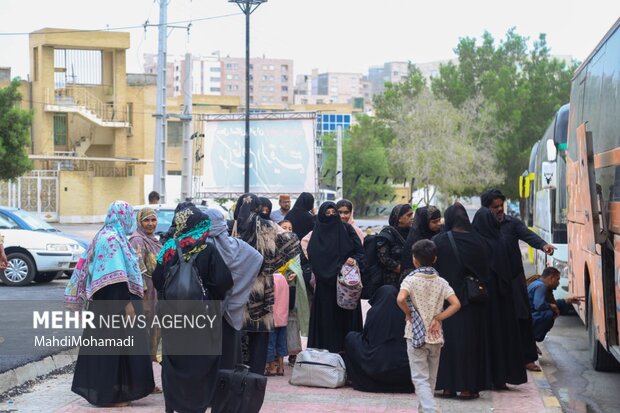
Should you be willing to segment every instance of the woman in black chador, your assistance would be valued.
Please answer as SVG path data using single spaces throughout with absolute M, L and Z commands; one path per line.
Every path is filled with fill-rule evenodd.
M 317 220 L 308 247 L 308 257 L 312 271 L 316 278 L 316 286 L 311 310 L 308 343 L 308 347 L 324 349 L 337 353 L 344 349 L 344 338 L 349 331 L 362 331 L 362 315 L 360 304 L 353 310 L 347 310 L 337 306 L 336 295 L 336 288 L 337 278 L 344 263 L 363 265 L 364 251 L 360 240 L 355 231 L 349 224 L 343 223 L 338 215 L 335 203 L 331 202 L 324 202 L 320 207 Z
M 436 389 L 443 390 L 445 396 L 455 396 L 459 392 L 458 397 L 462 399 L 471 399 L 479 397 L 478 391 L 491 388 L 486 371 L 487 366 L 485 354 L 488 350 L 487 323 L 487 304 L 469 302 L 465 293 L 465 277 L 469 275 L 475 276 L 483 282 L 488 282 L 488 267 L 484 241 L 473 229 L 465 209 L 461 204 L 455 203 L 446 210 L 444 232 L 432 238 L 438 249 L 438 258 L 435 266 L 441 277 L 447 280 L 462 304 L 461 310 L 442 323 L 445 343 L 442 348 L 437 380 Z M 454 247 L 449 239 L 453 237 Z
M 430 240 L 441 231 L 441 213 L 439 209 L 432 205 L 416 208 L 412 225 L 404 245 L 401 261 L 401 274 L 405 275 L 409 272 L 414 269 L 411 250 L 414 243 L 420 240 L 426 239 Z
M 210 404 L 214 393 L 217 373 L 220 359 L 220 355 L 209 355 L 210 347 L 217 344 L 213 342 L 215 335 L 210 329 L 184 329 L 180 331 L 169 329 L 162 329 L 162 384 L 164 395 L 166 412 L 204 412 Z M 165 292 L 165 281 L 173 266 L 181 259 L 186 262 L 193 258 L 207 298 L 211 300 L 223 300 L 233 284 L 231 273 L 219 253 L 215 244 L 206 242 L 212 224 L 210 218 L 192 204 L 182 206 L 175 211 L 173 237 L 165 243 L 158 257 L 158 264 L 153 274 L 153 283 L 158 292 Z M 162 297 L 159 302 L 161 308 L 169 305 Z M 183 256 L 178 256 L 176 241 L 179 243 Z M 167 348 L 176 348 L 173 355 Z M 171 310 L 176 305 L 170 305 Z M 180 348 L 185 351 L 176 351 Z
M 490 364 L 490 378 L 494 389 L 507 389 L 506 383 L 517 385 L 527 382 L 527 377 L 523 358 L 517 317 L 513 300 L 512 283 L 512 273 L 508 257 L 507 248 L 500 233 L 500 224 L 488 208 L 483 207 L 477 211 L 473 221 L 473 227 L 483 239 L 489 268 L 488 288 L 489 298 L 487 313 L 487 317 L 489 325 L 489 347 L 487 351 L 487 359 Z
M 400 283 L 405 274 L 401 270 L 401 260 L 404 253 L 405 242 L 409 234 L 411 228 L 413 213 L 412 207 L 408 204 L 398 204 L 393 208 L 388 221 L 389 225 L 383 228 L 377 237 L 377 257 L 383 273 L 383 285 L 391 285 L 398 289 L 400 288 Z
M 369 301 L 371 307 L 367 314 L 364 326 L 363 332 L 349 332 L 345 340 L 345 359 L 347 375 L 356 390 L 371 392 L 412 392 L 413 388 L 407 352 L 406 340 L 403 336 L 405 327 L 405 318 L 396 301 L 398 290 L 392 286 L 386 285 L 379 288 Z

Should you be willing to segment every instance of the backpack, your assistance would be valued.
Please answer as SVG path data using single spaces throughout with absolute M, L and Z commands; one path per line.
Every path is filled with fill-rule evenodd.
M 182 250 L 176 238 L 175 242 L 177 249 L 177 263 L 171 266 L 166 274 L 162 296 L 163 300 L 203 300 L 205 297 L 205 291 L 197 268 L 194 263 L 195 259 L 200 254 L 194 254 L 188 261 L 184 261 Z
M 366 265 L 361 272 L 361 279 L 363 287 L 361 295 L 361 299 L 370 299 L 377 289 L 381 287 L 383 282 L 383 274 L 377 255 L 377 241 L 378 233 L 365 236 L 363 246 L 365 251 L 366 261 Z

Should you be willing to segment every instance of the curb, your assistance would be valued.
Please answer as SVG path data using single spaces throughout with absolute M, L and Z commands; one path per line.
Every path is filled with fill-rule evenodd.
M 25 364 L 25 365 L 8 370 L 0 374 L 0 396 L 8 392 L 13 389 L 23 385 L 30 381 L 32 381 L 68 366 L 77 361 L 77 349 L 65 350 L 37 361 Z
M 563 413 L 562 407 L 558 398 L 554 394 L 550 384 L 546 376 L 543 368 L 540 362 L 539 363 L 542 371 L 538 372 L 530 372 L 535 380 L 540 395 L 542 400 L 545 407 L 545 413 Z M 543 347 L 543 354 L 549 354 L 546 349 L 543 343 L 537 343 Z

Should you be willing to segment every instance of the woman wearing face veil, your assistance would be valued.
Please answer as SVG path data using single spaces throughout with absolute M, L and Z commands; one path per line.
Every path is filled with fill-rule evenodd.
M 311 310 L 308 343 L 308 347 L 324 349 L 337 353 L 344 349 L 344 338 L 349 331 L 362 331 L 362 317 L 360 304 L 355 310 L 345 310 L 337 305 L 336 296 L 336 287 L 337 279 L 342 267 L 345 263 L 363 265 L 364 255 L 364 250 L 358 236 L 351 226 L 342 222 L 337 212 L 335 202 L 325 202 L 320 207 L 317 220 L 308 247 L 308 257 L 312 271 L 316 278 L 315 292 Z
M 527 382 L 527 377 L 522 352 L 517 318 L 513 301 L 511 270 L 508 259 L 507 248 L 500 234 L 500 224 L 487 207 L 478 209 L 473 221 L 473 227 L 483 239 L 489 268 L 489 277 L 487 285 L 489 296 L 487 315 L 489 326 L 489 347 L 487 351 L 487 359 L 490 364 L 491 383 L 495 389 L 506 389 L 506 383 L 513 384 L 521 384 Z
M 261 207 L 260 199 L 253 194 L 245 194 L 240 199 L 236 223 L 239 238 L 240 238 L 258 251 L 264 258 L 259 274 L 252 285 L 248 301 L 245 307 L 243 328 L 247 338 L 247 355 L 250 371 L 259 374 L 264 374 L 267 356 L 269 334 L 274 328 L 273 310 L 274 298 L 274 291 L 273 274 L 281 267 L 300 253 L 299 242 L 294 233 L 284 232 L 275 222 L 260 217 Z
M 401 260 L 401 274 L 406 275 L 409 271 L 413 269 L 413 265 L 411 249 L 415 242 L 424 239 L 431 239 L 440 232 L 441 228 L 440 223 L 441 217 L 441 213 L 439 209 L 432 205 L 417 208 L 414 215 L 411 229 L 405 243 Z
M 163 328 L 162 333 L 163 356 L 162 361 L 162 383 L 166 412 L 204 412 L 210 404 L 214 393 L 216 377 L 220 359 L 220 355 L 206 355 L 211 351 L 208 346 L 214 346 L 213 333 L 208 329 L 185 329 L 180 332 Z M 165 292 L 165 281 L 173 265 L 177 264 L 180 258 L 187 262 L 193 258 L 208 300 L 223 300 L 234 283 L 230 272 L 214 244 L 206 241 L 212 224 L 210 219 L 193 205 L 177 208 L 174 217 L 174 238 L 166 241 L 157 259 L 158 264 L 153 274 L 153 283 L 158 292 Z M 180 346 L 197 346 L 200 350 L 187 350 L 188 354 L 169 354 L 167 349 Z M 179 258 L 175 239 L 179 244 L 183 254 Z M 166 306 L 166 301 L 160 298 L 159 304 Z M 179 338 L 179 334 L 184 334 L 183 339 Z M 203 348 L 205 353 L 200 354 Z
M 345 359 L 347 376 L 352 382 L 355 390 L 370 392 L 412 392 L 413 388 L 407 352 L 406 342 L 403 334 L 405 327 L 405 318 L 396 301 L 398 292 L 396 288 L 387 285 L 379 288 L 369 301 L 371 307 L 366 316 L 363 332 L 349 332 L 345 339 Z
M 488 279 L 488 267 L 484 241 L 473 229 L 465 209 L 459 202 L 446 209 L 444 232 L 432 238 L 438 249 L 438 258 L 435 266 L 441 277 L 447 280 L 462 304 L 461 310 L 452 317 L 443 321 L 442 325 L 445 341 L 441 353 L 436 388 L 444 391 L 444 396 L 457 396 L 462 399 L 479 398 L 478 392 L 490 388 L 486 372 L 487 332 L 487 303 L 469 303 L 465 294 L 465 276 L 474 275 L 485 283 Z M 449 234 L 453 237 L 458 255 L 458 259 L 450 241 Z

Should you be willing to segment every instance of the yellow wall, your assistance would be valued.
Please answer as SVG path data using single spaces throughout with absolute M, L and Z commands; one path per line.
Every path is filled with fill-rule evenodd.
M 101 216 L 105 215 L 110 203 L 116 200 L 123 200 L 135 205 L 142 203 L 143 195 L 143 186 L 141 177 L 91 177 L 87 173 L 79 171 L 59 171 L 59 197 L 60 209 L 59 214 L 60 222 L 101 222 Z

